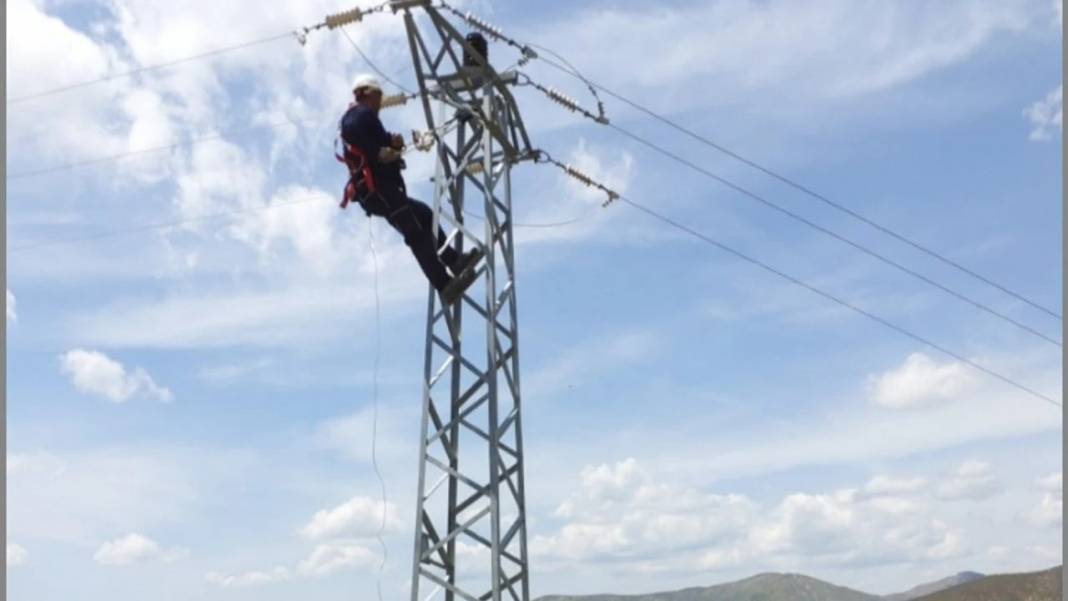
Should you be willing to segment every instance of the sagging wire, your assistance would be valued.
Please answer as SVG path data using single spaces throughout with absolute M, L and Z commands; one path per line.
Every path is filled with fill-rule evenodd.
M 589 80 L 572 64 L 565 58 L 558 53 L 546 47 L 535 44 L 529 44 L 532 46 L 555 57 L 565 65 L 571 72 L 571 74 L 583 82 L 587 87 L 589 91 L 596 101 L 598 108 L 598 115 L 602 120 L 597 121 L 606 124 L 608 123 L 605 113 L 604 103 L 593 83 Z

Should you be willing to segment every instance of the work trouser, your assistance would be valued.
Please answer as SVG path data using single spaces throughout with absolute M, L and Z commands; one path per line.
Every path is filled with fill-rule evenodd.
M 436 250 L 445 244 L 446 238 L 443 230 L 439 227 L 435 237 L 433 225 L 433 212 L 425 203 L 408 197 L 403 182 L 379 181 L 375 192 L 361 195 L 360 203 L 367 213 L 385 218 L 403 237 L 405 243 L 410 249 L 422 270 L 433 287 L 440 292 L 452 279 L 445 267 L 454 268 L 459 257 L 455 250 L 450 246 L 443 249 L 440 258 Z

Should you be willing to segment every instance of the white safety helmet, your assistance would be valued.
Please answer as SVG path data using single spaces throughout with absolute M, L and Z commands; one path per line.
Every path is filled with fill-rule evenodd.
M 361 89 L 374 89 L 380 92 L 382 91 L 382 87 L 379 81 L 375 76 L 366 73 L 357 75 L 354 80 L 353 87 L 354 92 Z

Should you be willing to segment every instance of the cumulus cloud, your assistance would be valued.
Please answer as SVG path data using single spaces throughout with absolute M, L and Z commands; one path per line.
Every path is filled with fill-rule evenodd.
M 564 521 L 555 532 L 534 536 L 531 550 L 545 561 L 571 563 L 609 559 L 639 563 L 649 569 L 661 569 L 667 565 L 682 569 L 721 570 L 746 563 L 819 558 L 824 563 L 845 566 L 954 557 L 964 552 L 962 531 L 933 517 L 923 499 L 893 495 L 920 491 L 927 483 L 921 479 L 872 478 L 866 490 L 842 489 L 821 493 L 795 492 L 767 505 L 743 495 L 710 493 L 657 481 L 633 458 L 621 462 L 583 468 L 580 488 L 558 507 L 554 517 Z
M 6 319 L 9 321 L 17 321 L 16 304 L 16 300 L 14 295 L 9 288 L 6 291 Z
M 1045 141 L 1050 139 L 1053 133 L 1062 129 L 1062 97 L 1063 85 L 1058 85 L 1055 89 L 1048 93 L 1046 97 L 1036 102 L 1024 109 L 1023 114 L 1031 122 L 1032 128 L 1029 139 L 1033 141 Z
M 154 560 L 173 561 L 185 556 L 187 553 L 183 548 L 165 549 L 151 539 L 141 534 L 131 533 L 124 537 L 103 543 L 94 554 L 94 560 L 101 565 L 116 566 L 122 566 Z
M 74 349 L 60 356 L 61 371 L 69 376 L 76 389 L 81 392 L 101 396 L 112 402 L 121 403 L 134 398 L 142 398 L 164 402 L 173 401 L 173 393 L 167 388 L 158 386 L 145 370 L 138 368 L 128 373 L 124 366 L 101 352 L 79 349 Z
M 917 352 L 908 356 L 902 365 L 881 374 L 869 376 L 869 397 L 878 405 L 892 409 L 909 409 L 931 406 L 948 402 L 956 399 L 973 387 L 975 376 L 960 362 L 939 363 L 925 354 Z
M 251 571 L 229 574 L 211 571 L 205 575 L 206 580 L 223 588 L 242 588 L 269 585 L 287 581 L 297 578 L 321 578 L 342 570 L 367 568 L 378 565 L 380 559 L 378 555 L 358 542 L 349 540 L 337 540 L 316 545 L 309 555 L 304 559 L 299 561 L 294 569 L 283 566 L 277 566 L 272 569 Z
M 376 565 L 379 559 L 375 553 L 365 547 L 355 543 L 342 542 L 317 545 L 309 557 L 298 564 L 298 572 L 304 576 L 322 577 L 344 569 L 358 569 Z
M 628 557 L 650 552 L 664 552 L 685 546 L 734 539 L 740 535 L 754 508 L 745 496 L 709 494 L 656 482 L 632 457 L 617 463 L 585 467 L 581 474 L 581 488 L 557 508 L 554 516 L 568 520 L 555 534 L 534 537 L 531 550 L 544 556 L 574 560 L 596 557 Z
M 6 546 L 6 566 L 9 568 L 16 567 L 24 564 L 28 557 L 28 553 L 25 548 L 15 543 L 8 543 Z
M 397 530 L 401 524 L 397 514 L 397 507 L 391 503 L 386 503 L 384 509 L 381 501 L 362 496 L 357 496 L 334 508 L 321 510 L 300 530 L 301 535 L 309 539 L 316 540 L 338 537 L 366 537 L 375 535 L 382 526 L 387 530 Z
M 959 499 L 980 500 L 992 496 L 1000 490 L 998 482 L 991 465 L 985 462 L 970 460 L 959 465 L 950 476 L 938 486 L 936 494 L 939 498 L 951 500 Z
M 1037 486 L 1044 493 L 1038 505 L 1033 509 L 1028 516 L 1032 522 L 1040 526 L 1053 526 L 1060 527 L 1063 519 L 1063 473 L 1057 472 L 1037 480 Z
M 252 571 L 235 574 L 223 574 L 215 572 L 209 572 L 205 577 L 207 581 L 224 588 L 239 588 L 256 586 L 286 581 L 291 578 L 290 570 L 282 565 L 267 571 Z

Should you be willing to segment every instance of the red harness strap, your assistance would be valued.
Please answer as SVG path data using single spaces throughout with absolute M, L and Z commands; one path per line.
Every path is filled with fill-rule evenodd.
M 362 179 L 368 193 L 376 192 L 376 186 L 370 164 L 365 154 L 358 148 L 343 141 L 343 154 L 335 154 L 336 159 L 348 167 L 350 174 L 350 178 L 346 186 L 340 207 L 344 209 L 357 196 L 358 177 Z

